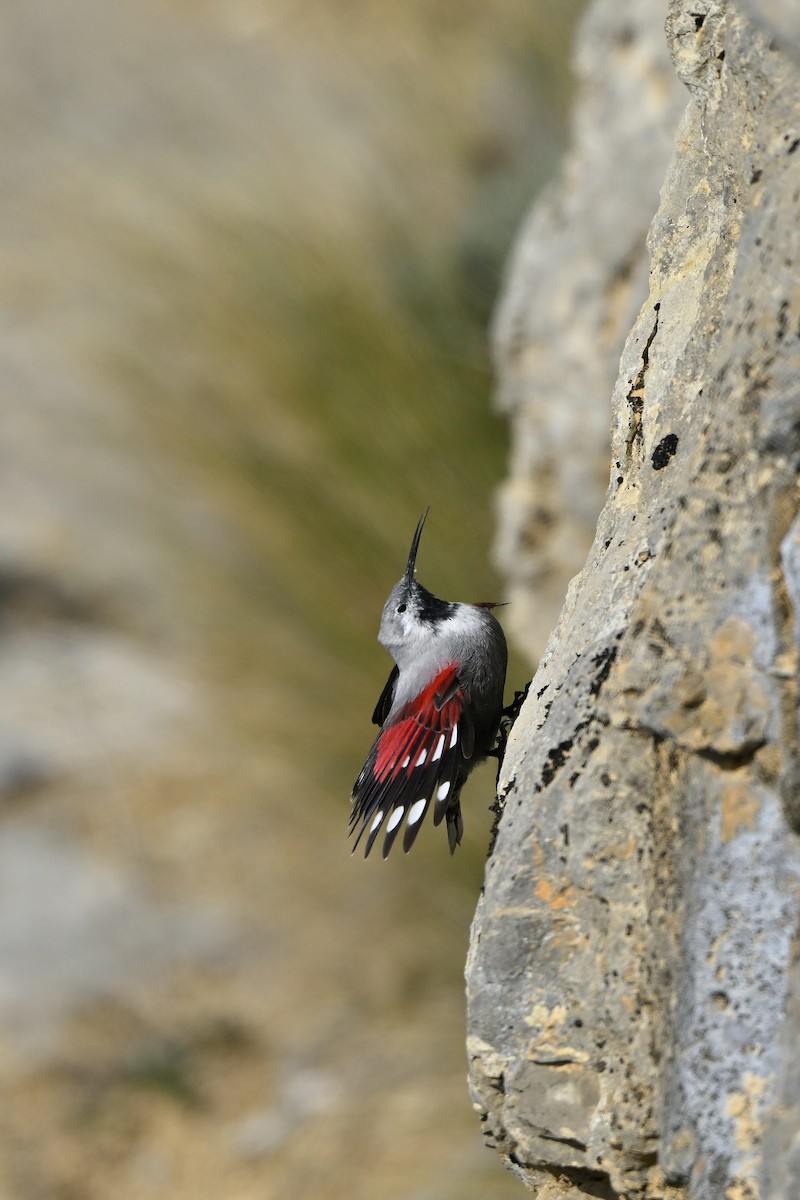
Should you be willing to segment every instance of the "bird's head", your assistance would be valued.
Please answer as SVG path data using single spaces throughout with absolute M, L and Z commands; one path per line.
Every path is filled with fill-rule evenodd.
M 442 624 L 456 609 L 457 605 L 438 599 L 415 579 L 415 565 L 422 531 L 428 511 L 427 507 L 419 520 L 413 537 L 404 575 L 392 589 L 384 606 L 378 637 L 379 642 L 389 651 L 402 668 L 404 657 L 412 656 L 434 639 Z

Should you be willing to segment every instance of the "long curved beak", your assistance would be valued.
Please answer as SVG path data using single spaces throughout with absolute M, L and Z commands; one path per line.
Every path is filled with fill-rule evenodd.
M 414 533 L 408 559 L 405 577 L 409 585 L 414 579 L 415 563 L 422 531 L 429 509 L 429 505 L 424 511 L 419 520 Z

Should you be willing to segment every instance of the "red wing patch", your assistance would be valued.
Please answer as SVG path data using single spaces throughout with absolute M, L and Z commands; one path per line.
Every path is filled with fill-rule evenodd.
M 430 804 L 434 806 L 434 824 L 438 825 L 449 811 L 448 828 L 456 826 L 455 819 L 460 787 L 467 772 L 462 772 L 462 765 L 472 757 L 474 742 L 473 728 L 455 666 L 449 665 L 413 700 L 404 706 L 380 732 L 354 787 L 350 831 L 358 830 L 354 848 L 366 831 L 365 857 L 385 824 L 386 829 L 382 853 L 386 857 L 405 822 L 403 845 L 405 852 L 411 848 Z

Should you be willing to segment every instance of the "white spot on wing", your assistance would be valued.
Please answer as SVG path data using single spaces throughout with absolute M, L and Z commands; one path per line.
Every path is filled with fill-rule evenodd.
M 441 756 L 445 740 L 445 735 L 441 733 L 434 752 L 432 756 L 432 762 L 437 761 Z
M 453 728 L 450 740 L 449 747 L 452 748 L 456 744 L 458 736 L 458 727 L 456 724 Z
M 416 801 L 409 810 L 408 817 L 408 824 L 412 825 L 418 822 L 421 818 L 424 812 L 427 802 L 426 798 L 423 798 Z
M 384 816 L 384 811 L 379 811 L 376 816 L 374 820 L 370 829 L 370 832 L 374 832 L 378 828 L 382 821 Z
M 410 756 L 406 756 L 401 765 L 401 769 L 403 769 L 407 768 L 410 762 Z
M 449 780 L 442 783 L 437 790 L 437 799 L 441 801 L 447 797 L 452 783 Z
M 427 749 L 423 749 L 420 754 L 415 764 L 416 767 L 423 765 L 426 759 L 427 755 Z
M 402 820 L 405 810 L 403 806 L 396 808 L 391 815 L 387 824 L 387 832 L 390 832 L 396 828 Z

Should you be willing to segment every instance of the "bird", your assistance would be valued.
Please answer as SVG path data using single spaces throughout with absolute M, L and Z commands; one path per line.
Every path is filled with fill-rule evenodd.
M 451 602 L 437 598 L 416 580 L 415 571 L 420 539 L 429 508 L 425 509 L 416 526 L 404 574 L 392 589 L 383 608 L 378 638 L 395 663 L 376 705 L 371 721 L 380 728 L 353 788 L 351 799 L 350 836 L 355 835 L 353 852 L 364 837 L 365 858 L 383 829 L 382 855 L 385 860 L 403 828 L 403 851 L 410 851 L 429 808 L 433 808 L 433 826 L 445 821 L 451 855 L 463 837 L 460 791 L 473 768 L 492 751 L 501 718 L 508 653 L 504 633 L 492 610 L 500 605 L 490 602 L 474 604 Z

